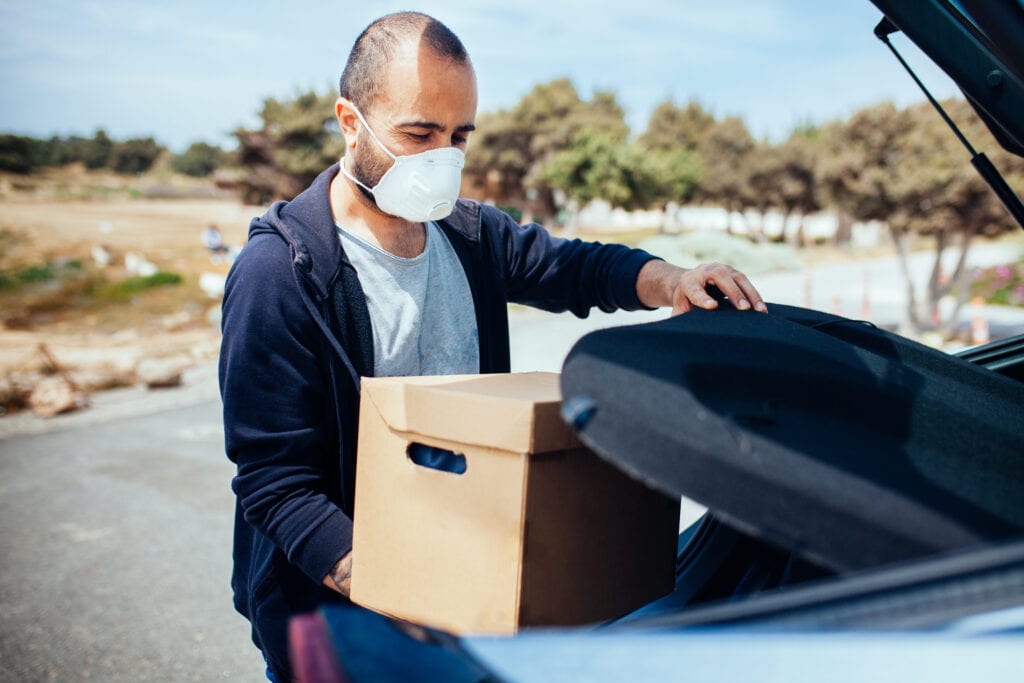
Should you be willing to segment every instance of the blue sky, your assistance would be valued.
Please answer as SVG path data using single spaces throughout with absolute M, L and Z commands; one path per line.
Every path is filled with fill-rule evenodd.
M 510 0 L 395 2 L 234 1 L 0 0 L 0 130 L 25 134 L 90 134 L 101 126 L 116 138 L 150 134 L 178 151 L 199 138 L 231 146 L 234 127 L 255 125 L 263 97 L 288 97 L 305 88 L 334 88 L 352 42 L 367 22 L 389 11 L 417 8 L 447 23 L 464 41 L 477 68 L 481 112 L 514 105 L 536 83 L 568 75 L 586 98 L 596 89 L 615 91 L 635 133 L 641 132 L 654 105 L 669 97 L 680 103 L 694 97 L 717 115 L 741 115 L 755 135 L 779 140 L 796 124 L 845 116 L 858 107 L 889 98 L 903 105 L 923 98 L 871 30 L 881 15 L 868 0 L 633 0 L 629 2 Z M 900 36 L 897 41 L 939 97 L 955 94 L 955 86 Z

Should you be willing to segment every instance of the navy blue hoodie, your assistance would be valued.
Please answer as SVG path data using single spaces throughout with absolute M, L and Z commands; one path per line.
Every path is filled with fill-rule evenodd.
M 275 203 L 264 216 L 251 221 L 248 243 L 229 273 L 223 302 L 222 341 L 219 370 L 227 455 L 238 467 L 231 485 L 237 497 L 232 584 L 235 606 L 252 623 L 253 639 L 282 681 L 289 679 L 286 639 L 288 617 L 343 599 L 320 582 L 351 548 L 360 377 L 374 374 L 371 324 L 361 285 L 340 244 L 329 202 L 329 185 L 339 170 L 337 164 L 320 175 L 309 188 L 292 201 Z M 438 223 L 459 257 L 471 288 L 479 333 L 481 372 L 509 372 L 508 301 L 585 317 L 594 306 L 606 311 L 642 308 L 635 287 L 640 268 L 653 256 L 627 247 L 555 238 L 537 224 L 522 226 L 496 208 L 460 199 L 452 216 Z

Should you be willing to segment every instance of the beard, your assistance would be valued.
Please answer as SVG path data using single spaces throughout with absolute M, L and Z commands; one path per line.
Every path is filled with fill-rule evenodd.
M 393 159 L 376 150 L 376 144 L 365 131 L 361 130 L 358 135 L 356 151 L 353 155 L 350 173 L 366 187 L 375 188 L 383 176 L 393 164 Z M 357 183 L 358 189 L 365 197 L 376 205 L 376 200 L 373 194 Z

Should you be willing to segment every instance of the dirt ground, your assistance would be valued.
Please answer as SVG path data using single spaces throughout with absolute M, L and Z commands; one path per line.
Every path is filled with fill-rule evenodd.
M 52 201 L 29 199 L 1 199 L 0 204 L 0 225 L 27 234 L 38 251 L 89 249 L 96 244 L 107 244 L 116 251 L 141 253 L 165 269 L 186 273 L 195 273 L 212 268 L 200 238 L 202 230 L 210 223 L 217 223 L 228 245 L 244 245 L 250 218 L 263 212 L 260 207 L 247 206 L 228 200 L 143 200 L 85 201 Z
M 60 363 L 74 370 L 101 366 L 130 367 L 141 357 L 190 354 L 197 358 L 215 357 L 219 336 L 214 310 L 220 299 L 199 293 L 198 280 L 205 272 L 226 277 L 229 263 L 214 264 L 201 240 L 201 232 L 210 223 L 217 224 L 228 246 L 244 246 L 250 220 L 265 209 L 226 199 L 76 199 L 0 194 L 0 240 L 16 235 L 18 243 L 0 244 L 0 250 L 17 249 L 20 263 L 40 263 L 53 258 L 79 258 L 92 265 L 90 252 L 94 245 L 105 245 L 121 262 L 126 253 L 140 254 L 163 270 L 180 274 L 186 279 L 178 294 L 151 292 L 129 304 L 98 310 L 67 311 L 43 322 L 16 329 L 0 328 L 0 373 L 27 370 L 39 365 L 38 345 L 44 342 Z M 125 272 L 107 272 L 111 279 L 125 277 Z
M 118 258 L 107 270 L 116 271 L 126 253 L 136 253 L 161 268 L 184 276 L 183 294 L 147 293 L 144 297 L 100 310 L 83 311 L 54 316 L 53 320 L 19 329 L 0 329 L 0 373 L 28 370 L 39 364 L 38 345 L 44 342 L 59 362 L 70 369 L 85 369 L 102 366 L 130 367 L 141 358 L 189 355 L 198 360 L 216 356 L 219 340 L 215 311 L 220 299 L 200 292 L 197 282 L 204 273 L 226 276 L 229 263 L 213 263 L 199 235 L 212 222 L 219 227 L 228 246 L 243 246 L 250 218 L 262 212 L 261 207 L 245 206 L 236 201 L 212 199 L 179 199 L 53 200 L 0 197 L 0 229 L 18 238 L 0 246 L 0 250 L 18 249 L 21 262 L 32 263 L 54 258 L 77 258 L 91 262 L 91 247 L 103 244 Z M 111 272 L 111 280 L 125 276 L 123 272 Z

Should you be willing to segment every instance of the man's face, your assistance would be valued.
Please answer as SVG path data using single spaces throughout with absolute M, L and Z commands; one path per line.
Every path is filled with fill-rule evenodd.
M 384 146 L 397 156 L 410 155 L 441 147 L 455 146 L 465 151 L 469 134 L 474 128 L 477 100 L 475 73 L 470 64 L 461 64 L 437 54 L 427 46 L 411 41 L 397 51 L 386 72 L 382 89 L 377 98 L 361 110 L 368 124 Z M 394 162 L 376 143 L 361 124 L 356 135 L 354 150 L 350 145 L 348 153 L 352 155 L 351 173 L 368 187 L 374 187 Z

